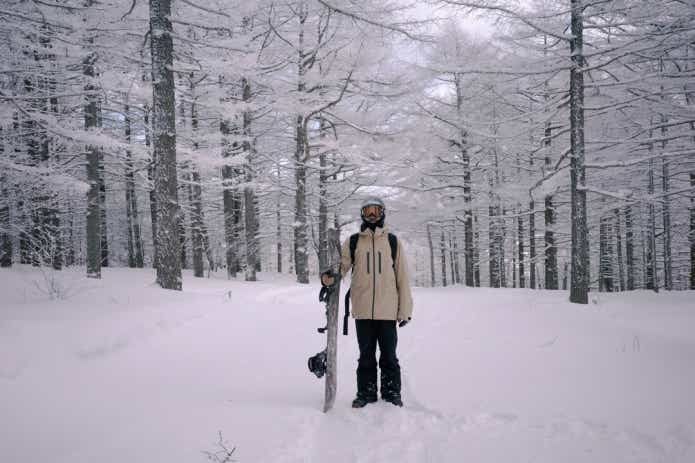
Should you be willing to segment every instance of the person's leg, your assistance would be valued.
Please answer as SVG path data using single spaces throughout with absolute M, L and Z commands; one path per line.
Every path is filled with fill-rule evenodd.
M 400 402 L 401 398 L 401 377 L 399 361 L 396 354 L 397 342 L 397 334 L 396 321 L 383 320 L 379 322 L 378 344 L 380 351 L 379 365 L 381 372 L 381 395 L 383 399 L 393 403 Z
M 360 353 L 357 371 L 357 397 L 363 399 L 368 402 L 376 401 L 377 397 L 377 369 L 376 352 L 378 328 L 374 320 L 359 320 L 355 320 L 357 337 Z

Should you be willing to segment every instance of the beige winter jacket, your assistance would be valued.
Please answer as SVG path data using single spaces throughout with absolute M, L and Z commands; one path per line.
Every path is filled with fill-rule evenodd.
M 405 253 L 400 238 L 398 242 L 395 267 L 393 264 L 387 229 L 377 227 L 373 233 L 369 228 L 360 232 L 355 251 L 355 263 L 351 259 L 349 239 L 342 245 L 341 268 L 341 275 L 345 276 L 353 267 L 351 286 L 351 294 L 352 316 L 357 319 L 398 320 L 409 320 L 412 316 L 413 302 L 410 287 Z

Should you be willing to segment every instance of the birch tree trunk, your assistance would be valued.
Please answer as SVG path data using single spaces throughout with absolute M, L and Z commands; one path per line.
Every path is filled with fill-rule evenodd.
M 571 277 L 570 302 L 584 304 L 588 304 L 590 270 L 588 232 L 586 199 L 586 187 L 584 140 L 584 82 L 583 69 L 584 65 L 583 48 L 583 0 L 571 0 L 571 30 L 572 38 L 570 43 L 572 66 L 570 72 L 570 141 L 571 159 L 570 163 L 571 191 Z
M 157 282 L 164 289 L 182 290 L 180 253 L 180 241 L 178 229 L 178 201 L 176 151 L 175 100 L 173 72 L 173 49 L 170 0 L 150 0 L 150 15 L 153 97 L 153 134 L 154 156 L 157 161 L 155 169 L 155 191 L 157 202 Z

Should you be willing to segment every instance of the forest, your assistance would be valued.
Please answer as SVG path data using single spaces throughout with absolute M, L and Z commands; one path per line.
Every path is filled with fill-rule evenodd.
M 217 272 L 255 282 L 260 271 L 294 274 L 298 283 L 307 283 L 326 267 L 328 229 L 351 230 L 358 224 L 360 199 L 377 194 L 386 201 L 387 225 L 407 246 L 416 286 L 455 285 L 568 290 L 570 302 L 587 304 L 589 291 L 695 290 L 695 2 L 691 0 L 434 0 L 413 2 L 389 0 L 1 0 L 0 13 L 0 266 L 28 264 L 54 272 L 81 266 L 89 278 L 101 278 L 103 267 L 154 268 L 161 288 L 182 289 L 182 269 L 192 269 L 196 278 Z

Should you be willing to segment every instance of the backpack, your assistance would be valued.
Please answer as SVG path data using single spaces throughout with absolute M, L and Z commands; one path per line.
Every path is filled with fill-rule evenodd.
M 343 325 L 343 335 L 348 335 L 348 323 L 350 311 L 349 307 L 350 305 L 350 294 L 351 288 L 346 293 L 344 302 L 345 310 Z M 396 259 L 398 246 L 397 238 L 393 233 L 388 233 L 388 239 L 391 251 L 392 261 L 392 266 L 395 272 Z M 356 249 L 359 237 L 359 233 L 351 234 L 349 245 L 351 261 L 354 263 Z M 354 271 L 354 265 L 353 267 L 353 273 Z

